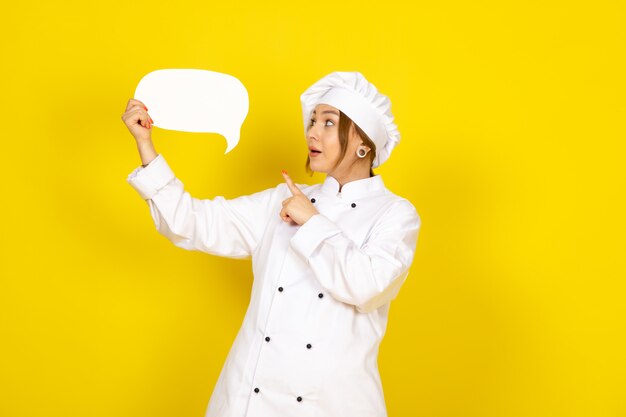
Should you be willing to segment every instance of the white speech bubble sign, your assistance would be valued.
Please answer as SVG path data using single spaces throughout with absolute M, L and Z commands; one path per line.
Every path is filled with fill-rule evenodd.
M 247 91 L 243 84 L 235 77 L 227 74 L 202 69 L 161 69 L 146 74 L 140 81 L 135 90 L 134 98 L 144 103 L 154 121 L 153 125 L 164 129 L 191 132 L 204 132 L 221 134 L 227 141 L 226 154 L 238 144 L 240 136 L 240 130 L 249 108 L 249 100 Z

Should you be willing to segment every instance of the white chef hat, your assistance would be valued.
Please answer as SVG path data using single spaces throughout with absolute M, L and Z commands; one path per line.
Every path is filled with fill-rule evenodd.
M 337 108 L 345 114 L 359 126 L 372 140 L 376 146 L 376 156 L 371 167 L 375 168 L 382 164 L 389 157 L 392 150 L 400 140 L 400 135 L 390 109 L 391 103 L 388 97 L 378 92 L 377 88 L 372 84 L 359 72 L 334 72 L 322 78 L 307 89 L 300 97 L 302 105 L 305 132 L 305 136 L 314 108 L 319 104 L 327 104 Z

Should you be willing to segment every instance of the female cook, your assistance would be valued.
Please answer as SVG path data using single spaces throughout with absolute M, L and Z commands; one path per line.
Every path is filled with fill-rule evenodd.
M 217 196 L 211 199 L 194 199 L 174 174 L 163 156 L 155 152 L 150 136 L 152 120 L 142 102 L 131 99 L 122 118 L 136 140 L 143 165 L 130 173 L 127 180 L 148 204 L 157 230 L 179 247 L 231 258 L 251 258 L 254 277 L 249 307 L 211 396 L 205 417 L 284 417 L 329 416 L 385 417 L 387 413 L 377 363 L 378 349 L 385 332 L 389 307 L 406 278 L 413 259 L 421 219 L 410 201 L 392 193 L 372 170 L 387 160 L 400 138 L 390 110 L 390 101 L 358 72 L 333 72 L 315 83 L 301 95 L 308 155 L 306 170 L 327 173 L 323 183 L 313 185 L 295 184 L 283 170 L 284 181 L 273 188 L 232 199 Z

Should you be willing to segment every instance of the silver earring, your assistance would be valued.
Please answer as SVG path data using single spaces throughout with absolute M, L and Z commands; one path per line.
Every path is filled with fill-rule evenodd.
M 360 158 L 364 158 L 366 156 L 367 152 L 365 149 L 361 148 L 360 147 L 357 151 L 357 156 Z

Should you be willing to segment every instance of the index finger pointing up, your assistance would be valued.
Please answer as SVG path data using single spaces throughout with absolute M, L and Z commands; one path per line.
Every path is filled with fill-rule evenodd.
M 302 194 L 302 192 L 293 182 L 285 170 L 282 170 L 282 174 L 290 190 L 294 196 L 300 194 Z

